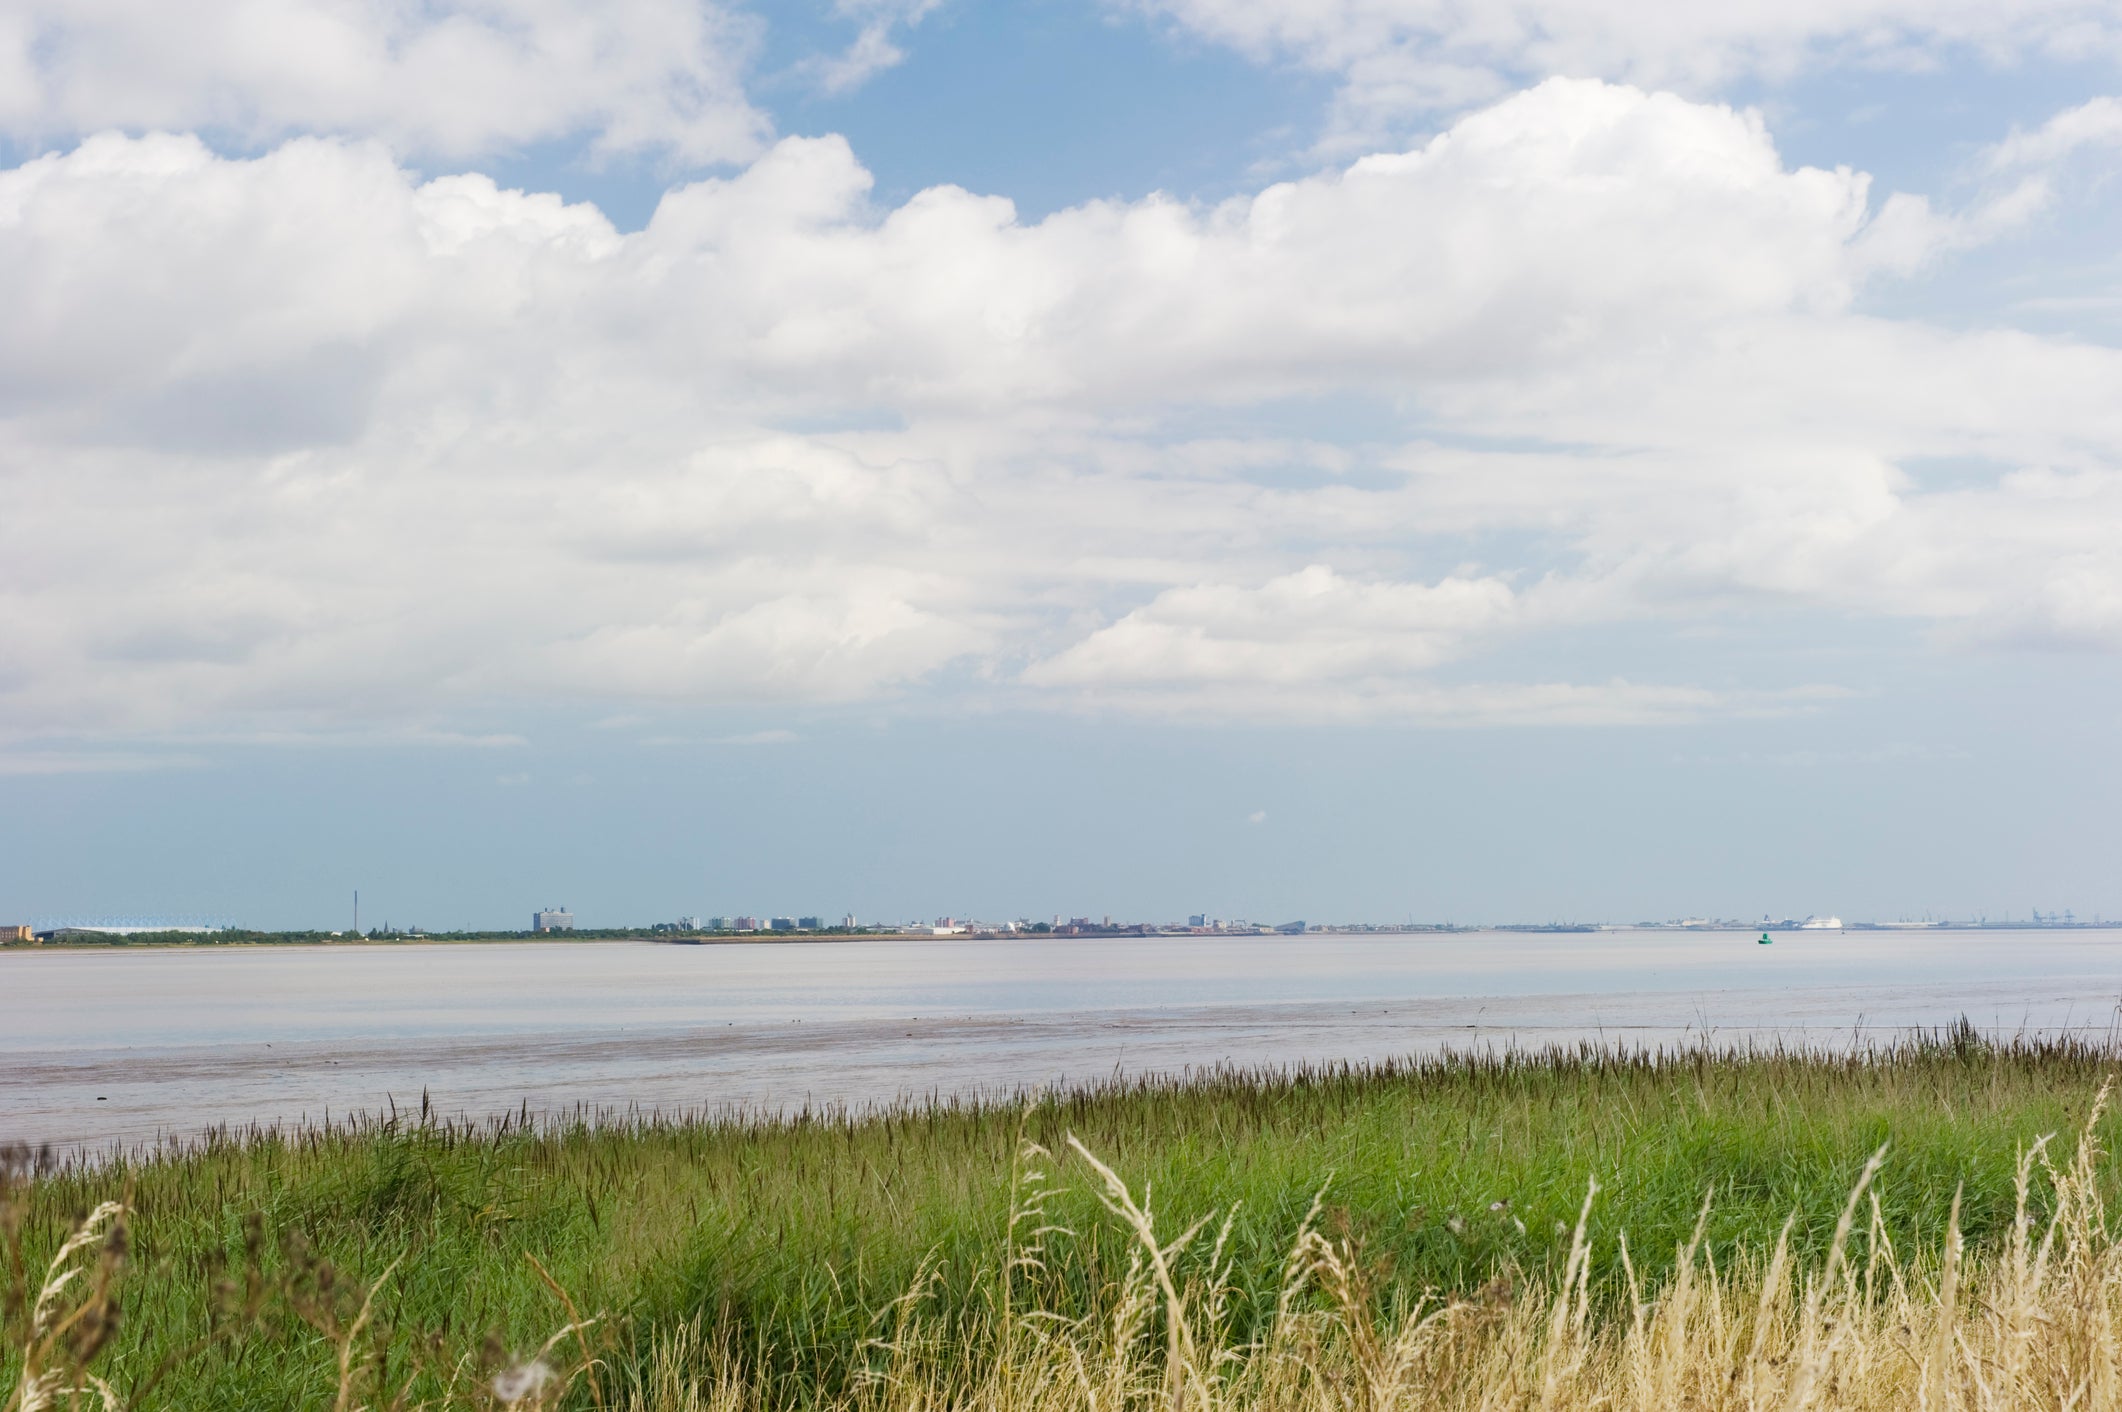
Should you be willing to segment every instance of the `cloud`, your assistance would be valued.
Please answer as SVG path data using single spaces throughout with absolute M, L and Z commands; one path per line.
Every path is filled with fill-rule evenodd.
M 1203 692 L 1179 687 L 1111 688 L 1047 695 L 1040 705 L 1087 714 L 1186 718 L 1202 722 L 1267 722 L 1300 724 L 1361 725 L 1389 722 L 1428 727 L 1510 726 L 1612 727 L 1685 724 L 1716 717 L 1770 717 L 1809 713 L 1833 704 L 1850 694 L 1829 684 L 1745 691 L 1725 691 L 1682 683 L 1632 681 L 1621 677 L 1598 683 L 1572 681 L 1437 683 L 1402 677 L 1347 681 L 1247 683 L 1243 688 Z
M 939 5 L 941 0 L 836 0 L 835 12 L 860 24 L 857 36 L 840 55 L 811 57 L 796 68 L 825 93 L 838 96 L 855 90 L 877 74 L 903 63 L 906 55 L 893 38 L 896 30 L 915 26 Z
M 2122 145 L 2122 99 L 2104 95 L 2062 111 L 2031 132 L 2016 132 L 1987 148 L 1983 155 L 1983 164 L 1993 173 L 2022 168 L 2055 166 L 2086 147 L 2110 147 Z
M 622 235 L 594 208 L 464 175 L 423 181 L 382 143 L 301 137 L 237 159 L 190 137 L 98 135 L 0 174 L 0 520 L 17 532 L 0 564 L 0 730 L 51 735 L 325 739 L 482 730 L 535 704 L 596 716 L 733 704 L 946 700 L 1275 718 L 1615 722 L 1811 708 L 1782 672 L 1702 687 L 1689 666 L 1622 672 L 1595 643 L 1631 623 L 1739 629 L 1769 613 L 1905 622 L 1949 650 L 1991 644 L 2109 650 L 2122 645 L 2122 566 L 2101 535 L 2122 508 L 2122 353 L 2001 328 L 1958 331 L 1866 312 L 1874 282 L 1988 237 L 1980 213 L 1877 198 L 1864 174 L 1784 163 L 1760 115 L 1599 82 L 1554 79 L 1461 119 L 1430 141 L 1217 203 L 1095 201 L 1026 222 L 1005 199 L 942 186 L 886 209 L 844 140 L 783 139 L 735 174 L 673 187 L 645 229 Z M 1979 461 L 1985 474 L 1941 489 L 1920 470 L 1936 457 Z M 1506 662 L 1535 642 L 1575 645 L 1567 667 Z
M 1500 579 L 1447 579 L 1435 585 L 1354 582 L 1325 566 L 1316 565 L 1252 588 L 1213 584 L 1172 589 L 1054 656 L 1035 663 L 1022 675 L 1032 685 L 1072 687 L 1145 683 L 1283 684 L 1398 675 L 1430 668 L 1452 658 L 1468 638 L 1495 631 L 1519 616 L 1519 599 Z
M 2105 0 L 2027 0 L 2004 8 L 1974 0 L 1867 0 L 1693 4 L 1680 0 L 1182 0 L 1137 0 L 1130 6 L 1263 61 L 1287 61 L 1339 77 L 1342 85 L 1326 143 L 1337 148 L 1372 140 L 1409 119 L 1493 101 L 1513 87 L 1554 75 L 1593 76 L 1709 95 L 1741 80 L 1787 81 L 1837 65 L 1899 70 L 1928 67 L 1960 54 L 2005 64 L 2031 57 L 2068 61 L 2111 60 L 2122 54 L 2122 19 Z
M 746 160 L 762 147 L 770 126 L 743 94 L 743 74 L 757 43 L 756 23 L 731 10 L 697 0 L 609 0 L 587 7 L 533 0 L 448 0 L 411 6 L 380 0 L 198 0 L 178 6 L 146 0 L 0 0 L 0 132 L 38 142 L 107 130 L 200 130 L 255 145 L 306 132 L 375 137 L 401 152 L 455 160 L 584 136 L 598 153 L 656 151 L 690 165 Z
M 118 751 L 79 751 L 30 750 L 26 751 L 0 751 L 0 776 L 35 776 L 148 772 L 205 768 L 209 762 L 197 754 Z
M 424 384 L 396 368 L 478 356 L 494 396 L 593 395 L 684 387 L 736 422 L 873 406 L 902 417 L 1041 406 L 1102 409 L 1192 399 L 1224 402 L 1352 387 L 1384 391 L 1563 364 L 1744 316 L 1843 308 L 1871 264 L 1854 249 L 1869 227 L 1868 182 L 1859 173 L 1784 168 L 1757 116 L 1604 85 L 1556 80 L 1469 118 L 1425 146 L 1202 209 L 1163 198 L 1082 205 L 1025 225 L 1007 201 L 936 187 L 885 213 L 868 206 L 869 177 L 841 139 L 786 139 L 739 176 L 672 190 L 644 232 L 621 239 L 595 210 L 461 176 L 417 185 L 379 147 L 303 140 L 246 162 L 217 158 L 193 138 L 99 138 L 0 175 L 1 288 L 21 316 L 0 368 L 15 404 L 54 420 L 62 408 L 104 439 L 308 445 L 359 436 Z
M 838 581 L 833 592 L 794 592 L 735 605 L 727 591 L 684 602 L 650 620 L 604 624 L 545 648 L 546 669 L 534 674 L 549 681 L 582 683 L 597 693 L 640 699 L 708 697 L 721 700 L 850 700 L 872 695 L 887 684 L 915 677 L 984 644 L 978 628 L 915 604 L 921 585 L 906 583 L 898 576 L 846 571 L 815 576 Z

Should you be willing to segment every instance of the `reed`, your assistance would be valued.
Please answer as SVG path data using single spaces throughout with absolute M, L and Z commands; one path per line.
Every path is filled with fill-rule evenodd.
M 1134 1083 L 1019 1100 L 773 1119 L 442 1122 L 430 1113 L 279 1133 L 225 1134 L 152 1152 L 18 1170 L 3 1204 L 12 1275 L 0 1410 L 65 1405 L 199 1408 L 567 1407 L 885 1412 L 944 1406 L 1161 1412 L 1459 1407 L 2116 1407 L 2122 1400 L 2122 1260 L 2105 1215 L 2116 1194 L 2101 1087 L 2115 1056 L 2089 1044 L 1987 1044 L 1964 1032 L 1858 1056 L 1590 1050 Z

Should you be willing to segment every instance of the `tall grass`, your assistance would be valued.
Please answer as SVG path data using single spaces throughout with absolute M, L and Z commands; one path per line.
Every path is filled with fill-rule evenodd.
M 891 1409 L 949 1405 L 1095 1409 L 1671 1406 L 2114 1406 L 2118 1398 L 2117 1253 L 2105 1223 L 2116 1175 L 2100 1156 L 2112 1123 L 2094 1103 L 2113 1056 L 2080 1043 L 1987 1045 L 1967 1034 L 1860 1056 L 1579 1051 L 1117 1085 L 1016 1102 L 753 1121 L 444 1124 L 429 1116 L 209 1140 L 20 1178 L 4 1203 L 15 1285 L 0 1383 L 24 1409 L 63 1388 L 108 1405 L 234 1408 L 554 1406 Z

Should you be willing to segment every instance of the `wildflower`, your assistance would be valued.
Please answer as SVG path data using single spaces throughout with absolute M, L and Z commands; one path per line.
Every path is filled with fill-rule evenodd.
M 501 1370 L 493 1377 L 492 1388 L 495 1397 L 504 1403 L 513 1404 L 538 1392 L 555 1377 L 552 1369 L 540 1361 L 534 1360 Z

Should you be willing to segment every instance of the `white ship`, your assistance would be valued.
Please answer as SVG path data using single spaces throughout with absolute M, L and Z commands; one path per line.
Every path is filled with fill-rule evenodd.
M 1839 931 L 1844 929 L 1844 924 L 1840 918 L 1832 916 L 1825 917 L 1809 916 L 1798 928 L 1802 931 L 1823 931 L 1830 930 Z

